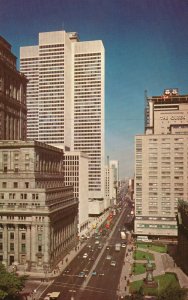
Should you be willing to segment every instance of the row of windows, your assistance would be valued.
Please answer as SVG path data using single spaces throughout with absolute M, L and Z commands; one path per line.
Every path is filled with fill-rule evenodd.
M 29 199 L 30 197 L 30 195 L 32 195 L 31 199 L 33 200 L 37 200 L 39 199 L 39 195 L 37 194 L 32 194 L 28 193 L 30 194 L 23 193 L 17 194 L 19 193 L 15 194 L 17 193 L 9 193 L 9 200 L 15 199 L 18 198 L 18 194 L 20 196 L 19 198 L 24 200 L 25 199 Z M 5 195 L 7 194 L 3 193 L 0 193 L 0 199 L 5 199 Z
M 52 51 L 55 49 L 53 48 L 63 48 L 64 46 L 64 44 L 52 44 L 54 45 L 51 44 L 49 45 L 39 45 L 39 49 L 42 50 L 40 49 L 50 49 L 48 50 L 49 52 L 51 47 Z
M 13 182 L 12 187 L 14 188 L 18 188 L 18 182 Z M 2 182 L 2 188 L 7 188 L 7 182 Z M 25 182 L 24 185 L 25 188 L 29 188 L 29 182 Z M 10 189 L 10 184 L 9 187 Z
M 15 233 L 14 232 L 10 232 L 9 235 L 10 239 L 14 239 L 15 237 Z M 21 239 L 24 240 L 26 239 L 26 233 L 21 233 Z M 3 239 L 3 232 L 0 232 L 0 240 Z

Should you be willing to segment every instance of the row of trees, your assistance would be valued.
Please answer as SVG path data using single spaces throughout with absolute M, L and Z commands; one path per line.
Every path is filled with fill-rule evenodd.
M 19 292 L 21 292 L 25 285 L 25 282 L 27 278 L 27 276 L 18 276 L 17 274 L 8 272 L 3 264 L 0 264 L 0 299 L 8 300 L 17 299 L 18 299 Z

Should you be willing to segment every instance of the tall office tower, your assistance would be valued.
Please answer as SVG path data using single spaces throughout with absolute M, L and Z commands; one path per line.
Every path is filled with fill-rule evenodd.
M 167 89 L 162 96 L 155 96 L 147 98 L 146 114 L 147 118 L 146 122 L 145 135 L 137 135 L 135 143 L 135 215 L 135 233 L 138 234 L 164 236 L 177 236 L 177 224 L 175 216 L 177 212 L 177 205 L 180 200 L 188 201 L 188 189 L 187 191 L 188 180 L 188 95 L 179 95 L 177 89 Z
M 0 36 L 0 139 L 7 140 L 13 139 L 22 140 L 26 139 L 26 112 L 27 114 L 26 105 L 26 87 L 27 81 L 25 76 L 19 72 L 16 68 L 16 58 L 11 51 L 11 46 L 4 38 Z
M 119 162 L 116 160 L 110 160 L 109 162 L 109 156 L 108 159 L 107 164 L 105 167 L 105 194 L 106 204 L 105 209 L 109 207 L 110 206 L 116 205 L 116 200 L 117 190 L 119 178 Z
M 27 95 L 27 105 L 28 111 L 27 122 L 28 130 L 27 137 L 30 139 L 34 139 L 51 144 L 70 146 L 71 128 L 71 115 L 72 103 L 71 94 L 72 90 L 71 88 L 73 72 L 72 61 L 71 44 L 73 40 L 73 35 L 69 34 L 64 31 L 39 33 L 39 46 L 20 47 L 20 69 L 27 77 L 29 79 Z M 77 37 L 75 33 L 75 38 L 77 41 Z
M 79 150 L 88 153 L 89 159 L 89 200 L 98 199 L 104 199 L 104 48 L 101 41 L 90 41 L 88 42 L 73 43 L 74 53 L 74 134 L 73 138 L 74 150 Z M 90 203 L 89 209 L 91 214 L 93 214 L 92 203 Z
M 20 52 L 21 71 L 29 78 L 27 97 L 28 109 L 28 138 L 40 140 L 51 144 L 69 146 L 71 150 L 80 151 L 87 153 L 89 157 L 89 199 L 104 199 L 104 48 L 101 41 L 88 41 L 80 42 L 77 33 L 67 33 L 64 31 L 39 33 L 39 46 L 21 47 Z

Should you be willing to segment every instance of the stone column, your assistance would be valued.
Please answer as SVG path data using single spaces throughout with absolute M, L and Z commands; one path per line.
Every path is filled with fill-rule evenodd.
M 4 225 L 3 236 L 3 260 L 5 263 L 7 267 L 8 265 L 8 232 L 7 225 Z
M 36 263 L 36 256 L 37 248 L 36 250 L 37 245 L 36 244 L 36 240 L 37 236 L 36 227 L 35 225 L 31 225 L 31 241 L 32 239 L 31 248 L 31 263 Z
M 44 227 L 44 239 L 43 243 L 44 247 L 44 263 L 48 264 L 49 262 L 49 252 L 50 242 L 49 235 L 50 237 L 49 232 L 49 223 L 47 222 L 45 222 Z
M 31 261 L 31 226 L 29 225 L 27 225 L 26 236 L 26 254 L 27 252 L 26 257 L 26 261 L 29 262 Z
M 18 226 L 16 223 L 15 228 L 15 238 L 14 236 L 15 244 L 15 261 L 18 262 L 19 262 L 19 250 L 20 240 Z
M 9 139 L 9 117 L 10 116 L 6 115 L 6 137 L 4 138 Z

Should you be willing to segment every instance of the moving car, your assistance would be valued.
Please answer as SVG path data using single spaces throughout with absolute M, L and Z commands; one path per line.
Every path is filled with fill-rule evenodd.
M 87 276 L 86 275 L 85 272 L 80 272 L 78 276 L 79 278 L 83 278 Z
M 94 270 L 92 273 L 93 276 L 96 276 L 97 274 L 96 270 L 95 272 Z
M 111 261 L 110 265 L 112 266 L 116 266 L 116 261 Z

